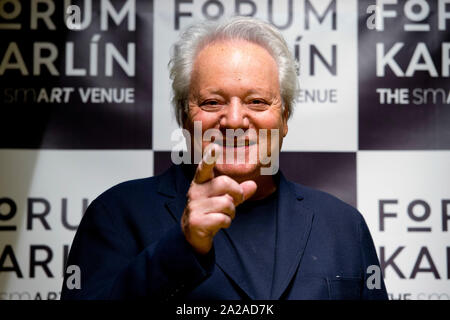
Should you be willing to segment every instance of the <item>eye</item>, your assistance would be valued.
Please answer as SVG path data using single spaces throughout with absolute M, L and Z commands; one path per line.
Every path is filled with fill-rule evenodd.
M 262 99 L 257 98 L 249 100 L 248 104 L 249 108 L 256 110 L 265 110 L 267 109 L 269 104 L 264 100 Z
M 207 100 L 203 102 L 200 105 L 201 108 L 206 111 L 214 111 L 219 110 L 222 106 L 222 105 L 219 101 L 215 100 Z

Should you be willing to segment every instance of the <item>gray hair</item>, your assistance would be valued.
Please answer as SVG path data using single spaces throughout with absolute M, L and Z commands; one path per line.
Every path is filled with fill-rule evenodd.
M 187 28 L 182 34 L 179 40 L 175 43 L 172 57 L 169 63 L 173 94 L 172 102 L 178 124 L 182 126 L 188 110 L 188 97 L 192 70 L 196 56 L 204 47 L 213 42 L 219 40 L 233 40 L 237 39 L 244 40 L 258 44 L 267 50 L 277 63 L 279 76 L 280 90 L 284 110 L 287 111 L 288 118 L 292 115 L 294 102 L 297 96 L 299 87 L 296 70 L 296 62 L 289 49 L 286 42 L 281 34 L 275 27 L 268 23 L 254 18 L 237 16 L 221 22 L 213 22 L 207 21 L 194 24 Z

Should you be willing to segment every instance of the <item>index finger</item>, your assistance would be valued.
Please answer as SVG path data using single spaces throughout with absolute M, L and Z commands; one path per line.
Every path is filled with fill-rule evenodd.
M 213 169 L 216 163 L 218 156 L 219 147 L 216 144 L 212 143 L 207 146 L 207 149 L 202 159 L 198 166 L 193 180 L 196 183 L 203 183 L 214 178 L 214 174 Z

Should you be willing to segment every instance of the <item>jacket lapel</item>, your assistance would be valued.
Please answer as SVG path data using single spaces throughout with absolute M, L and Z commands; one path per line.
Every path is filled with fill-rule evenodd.
M 229 236 L 225 230 L 221 229 L 214 238 L 214 245 L 216 253 L 216 264 L 228 277 L 231 280 L 236 284 L 249 299 L 256 299 L 253 295 L 246 275 L 243 267 L 239 258 L 236 253 L 235 249 L 233 249 L 231 241 L 229 240 Z
M 276 257 L 273 284 L 272 293 L 272 299 L 276 300 L 280 299 L 296 273 L 305 249 L 309 236 L 312 224 L 314 214 L 311 210 L 302 205 L 302 197 L 295 184 L 286 180 L 280 171 L 279 198 L 278 203 L 276 249 Z
M 186 200 L 186 194 L 189 187 L 190 182 L 184 175 L 183 171 L 179 166 L 173 165 L 170 169 L 160 176 L 159 177 L 158 192 L 164 195 L 168 198 L 165 203 L 166 208 L 175 220 L 179 223 L 185 206 Z

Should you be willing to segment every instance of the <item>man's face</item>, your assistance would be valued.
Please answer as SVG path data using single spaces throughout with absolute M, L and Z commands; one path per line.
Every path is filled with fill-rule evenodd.
M 184 126 L 193 135 L 194 121 L 202 121 L 202 134 L 209 129 L 218 129 L 223 133 L 224 141 L 215 141 L 222 145 L 223 155 L 227 152 L 235 154 L 245 152 L 245 164 L 223 160 L 222 163 L 217 163 L 215 168 L 218 174 L 225 174 L 238 180 L 242 181 L 259 177 L 261 164 L 259 159 L 250 162 L 249 155 L 258 155 L 261 148 L 270 156 L 270 148 L 280 149 L 283 138 L 287 133 L 287 116 L 283 115 L 278 76 L 278 68 L 276 62 L 266 49 L 256 44 L 242 40 L 225 40 L 212 43 L 201 50 L 196 57 L 192 73 L 189 96 L 189 111 Z M 254 133 L 247 135 L 245 146 L 240 146 L 235 142 L 226 141 L 226 129 L 241 130 Z M 277 129 L 279 133 L 279 138 L 273 146 L 270 142 L 270 129 Z M 260 139 L 260 129 L 268 129 L 268 139 Z M 202 151 L 212 142 L 202 140 Z M 195 143 L 192 138 L 192 149 Z

